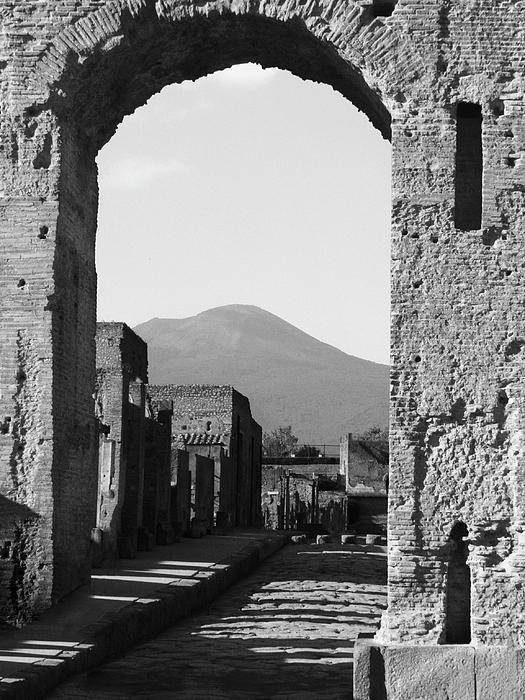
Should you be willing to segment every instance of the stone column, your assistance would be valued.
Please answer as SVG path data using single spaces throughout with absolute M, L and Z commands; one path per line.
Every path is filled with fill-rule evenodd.
M 1 606 L 3 620 L 20 624 L 26 622 L 50 604 L 90 578 L 90 529 L 95 525 L 97 463 L 97 441 L 93 409 L 96 288 L 94 246 L 97 206 L 96 169 L 94 159 L 83 145 L 74 139 L 50 112 L 29 109 L 14 118 L 7 110 L 1 114 L 2 143 L 6 144 L 0 155 L 0 176 L 2 181 L 0 232 L 3 252 L 0 303 L 0 482 L 2 505 L 0 523 L 3 540 Z
M 475 644 L 524 644 L 520 621 L 525 610 L 525 596 L 521 593 L 520 573 L 523 568 L 523 402 L 523 304 L 520 290 L 522 283 L 525 200 L 518 170 L 508 162 L 510 150 L 519 152 L 521 128 L 516 121 L 521 110 L 505 111 L 505 102 L 488 99 L 474 80 L 463 115 L 481 111 L 481 118 L 461 127 L 481 132 L 471 142 L 482 150 L 483 193 L 480 229 L 461 229 L 455 192 L 460 185 L 458 102 L 395 120 L 393 136 L 392 408 L 389 538 L 389 607 L 383 621 L 382 638 L 388 642 L 443 643 L 446 637 L 446 603 L 452 529 L 458 524 L 465 524 L 471 576 L 471 637 Z

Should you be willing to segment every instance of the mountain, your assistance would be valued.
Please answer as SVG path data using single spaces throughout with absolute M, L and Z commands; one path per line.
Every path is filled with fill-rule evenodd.
M 348 432 L 362 432 L 374 425 L 386 426 L 388 422 L 389 367 L 352 356 L 316 339 L 276 316 L 256 306 L 244 305 L 230 305 L 211 309 L 185 319 L 152 319 L 133 328 L 148 343 L 149 363 L 149 381 L 153 384 L 230 384 L 249 398 L 253 416 L 267 432 L 278 426 L 292 425 L 292 430 L 301 443 L 320 444 L 338 444 L 340 436 Z

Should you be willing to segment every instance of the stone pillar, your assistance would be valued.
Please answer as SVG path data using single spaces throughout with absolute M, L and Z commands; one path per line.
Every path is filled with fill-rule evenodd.
M 170 455 L 171 439 L 170 423 L 164 425 L 150 418 L 146 418 L 145 425 L 144 479 L 143 500 L 143 516 L 142 525 L 157 539 L 157 532 L 160 522 L 167 528 L 169 521 L 170 470 L 169 459 Z
M 203 521 L 204 525 L 208 531 L 212 529 L 214 517 L 214 460 L 197 454 L 195 457 L 195 517 Z
M 219 510 L 228 513 L 231 522 L 233 521 L 234 505 L 235 507 L 234 496 L 234 483 L 232 459 L 222 448 L 219 453 L 220 467 L 220 487 Z
M 108 439 L 103 435 L 99 445 L 99 475 L 96 528 L 100 531 L 99 555 L 93 559 L 103 566 L 112 566 L 118 556 L 117 537 L 120 511 L 118 493 L 120 471 L 117 467 L 116 457 L 117 453 L 117 442 L 113 439 Z
M 0 487 L 3 506 L 0 524 L 4 557 L 0 563 L 3 581 L 0 605 L 4 621 L 22 624 L 73 589 L 90 579 L 90 531 L 95 523 L 98 436 L 96 432 L 92 397 L 94 383 L 96 280 L 94 262 L 94 241 L 97 207 L 96 167 L 93 156 L 48 111 L 28 110 L 19 118 L 4 110 L 1 115 L 2 149 L 0 160 L 2 188 L 0 230 L 3 269 L 0 278 Z
M 189 468 L 189 453 L 185 451 L 176 449 L 172 449 L 172 484 L 176 483 L 176 497 L 172 498 L 172 502 L 174 513 L 173 521 L 181 521 L 182 533 L 188 533 L 190 528 L 191 512 L 191 474 Z
M 128 378 L 124 376 L 119 356 L 114 358 L 115 363 L 111 369 L 106 365 L 103 372 L 99 372 L 99 365 L 105 364 L 100 357 L 108 343 L 114 344 L 116 340 L 114 332 L 110 330 L 108 336 L 97 328 L 97 369 L 96 414 L 101 424 L 101 439 L 99 447 L 99 475 L 97 517 L 97 526 L 102 532 L 102 559 L 106 560 L 105 565 L 118 557 L 118 538 L 120 531 L 120 519 L 125 490 L 125 477 L 128 434 L 127 430 L 128 420 Z
M 136 400 L 142 405 L 141 386 L 147 379 L 147 348 L 145 342 L 122 322 L 101 322 L 97 324 L 96 347 L 96 359 L 97 375 L 95 408 L 102 435 L 99 465 L 99 493 L 97 517 L 97 527 L 102 530 L 103 557 L 106 566 L 119 555 L 119 549 L 127 556 L 133 555 L 136 550 L 137 531 L 136 514 L 131 516 L 133 523 L 130 532 L 122 526 L 122 514 L 127 494 L 127 472 L 129 463 L 133 466 L 140 458 L 133 460 L 133 451 L 143 453 L 144 433 L 140 430 L 142 409 L 130 401 L 130 384 L 140 388 L 132 391 L 137 394 Z M 129 497 L 129 509 L 135 503 L 136 495 L 134 490 Z M 111 448 L 111 465 L 107 462 Z M 134 435 L 134 420 L 137 424 L 137 431 Z M 114 444 L 110 449 L 108 442 Z
M 129 427 L 128 450 L 126 468 L 126 483 L 124 501 L 121 516 L 121 536 L 130 540 L 132 549 L 138 546 L 138 535 L 143 523 L 144 468 L 145 428 L 145 385 L 139 380 L 129 383 Z

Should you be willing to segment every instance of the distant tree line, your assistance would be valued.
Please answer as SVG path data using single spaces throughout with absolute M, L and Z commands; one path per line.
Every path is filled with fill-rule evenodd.
M 299 439 L 292 432 L 292 425 L 288 426 L 280 426 L 270 432 L 263 432 L 262 443 L 263 455 L 267 457 L 286 457 L 290 456 L 301 457 L 319 457 L 319 450 L 314 446 L 306 444 L 296 448 Z M 373 426 L 359 436 L 359 440 L 369 441 L 375 443 L 379 447 L 388 451 L 388 446 L 389 434 L 388 429 L 377 426 Z
M 372 442 L 382 449 L 388 451 L 389 445 L 389 430 L 376 425 L 370 428 L 358 437 L 362 440 Z
M 292 451 L 294 446 L 298 443 L 298 438 L 293 435 L 291 425 L 284 427 L 280 426 L 269 433 L 265 432 L 263 434 L 262 441 L 263 455 L 270 457 L 280 457 L 289 456 Z

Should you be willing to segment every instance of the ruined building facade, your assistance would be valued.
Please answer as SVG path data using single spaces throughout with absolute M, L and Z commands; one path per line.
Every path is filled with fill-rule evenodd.
M 391 440 L 389 544 L 389 598 L 377 651 L 385 665 L 385 681 L 402 672 L 400 662 L 390 674 L 388 656 L 393 646 L 445 658 L 449 609 L 449 571 L 458 551 L 469 569 L 469 639 L 460 673 L 472 678 L 479 667 L 473 660 L 485 655 L 484 669 L 500 654 L 514 669 L 523 661 L 511 650 L 524 645 L 525 490 L 524 283 L 525 184 L 524 180 L 525 6 L 522 0 L 374 0 L 271 0 L 261 3 L 220 0 L 194 4 L 171 0 L 45 0 L 35 3 L 0 0 L 0 154 L 2 267 L 0 305 L 0 448 L 2 608 L 11 619 L 26 619 L 86 580 L 89 573 L 89 533 L 96 509 L 97 435 L 94 422 L 96 277 L 94 259 L 98 196 L 96 155 L 125 117 L 166 85 L 201 76 L 246 60 L 287 69 L 300 77 L 328 83 L 357 105 L 392 144 L 392 271 Z
M 340 476 L 344 481 L 346 491 L 349 497 L 348 508 L 348 521 L 350 527 L 360 532 L 385 535 L 387 527 L 387 507 L 389 475 L 389 455 L 388 444 L 381 440 L 349 434 L 345 434 L 340 440 Z
M 95 412 L 99 436 L 96 520 L 92 529 L 92 552 L 94 566 L 111 566 L 119 558 L 134 558 L 138 550 L 149 551 L 156 545 L 169 544 L 182 535 L 192 535 L 192 517 L 201 522 L 199 535 L 214 528 L 218 511 L 222 511 L 222 527 L 257 527 L 261 521 L 259 496 L 261 487 L 261 428 L 252 417 L 249 400 L 230 386 L 198 385 L 148 385 L 148 360 L 146 343 L 124 323 L 98 322 L 96 338 L 96 365 Z
M 172 448 L 174 459 L 178 460 L 177 450 L 183 450 L 189 453 L 189 466 L 194 487 L 196 475 L 196 461 L 199 456 L 212 459 L 214 463 L 214 478 L 215 512 L 223 512 L 232 526 L 256 527 L 261 525 L 260 497 L 261 483 L 262 429 L 252 416 L 249 399 L 229 385 L 150 385 L 147 390 L 155 414 L 167 408 L 172 411 Z
M 147 400 L 148 363 L 146 343 L 124 323 L 97 323 L 95 411 L 99 436 L 98 475 L 98 491 L 95 530 L 93 534 L 94 563 L 110 565 L 118 558 L 134 557 L 138 549 L 149 550 L 158 542 L 164 544 L 171 525 L 170 516 L 171 413 L 168 409 L 152 417 Z

